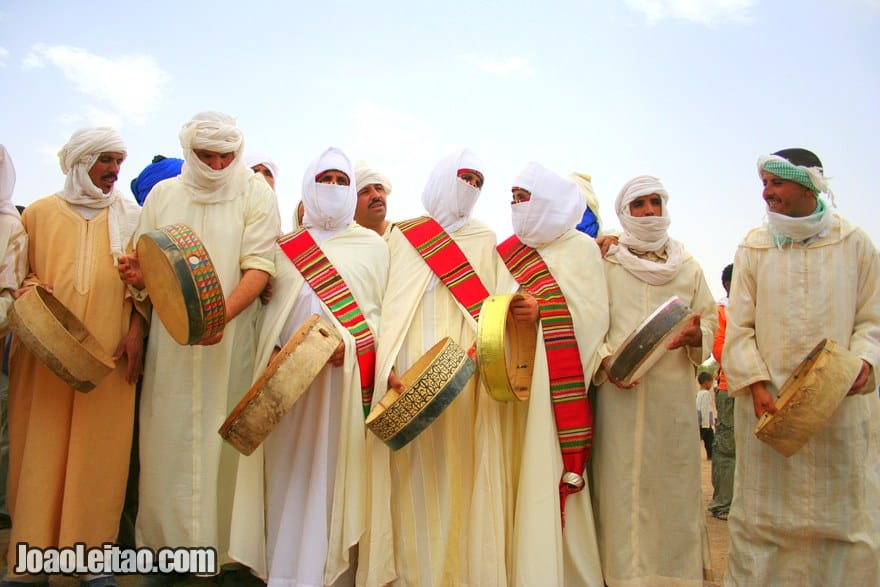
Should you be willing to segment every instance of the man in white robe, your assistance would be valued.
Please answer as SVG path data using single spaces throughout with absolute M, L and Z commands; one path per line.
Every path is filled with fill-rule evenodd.
M 550 373 L 542 329 L 539 327 L 529 399 L 525 402 L 513 401 L 505 407 L 504 440 L 509 455 L 507 507 L 512 519 L 508 541 L 509 584 L 525 586 L 533 585 L 602 586 L 603 582 L 589 487 L 567 496 L 565 506 L 565 524 L 563 532 L 559 491 L 564 469 L 551 395 Z M 514 232 L 522 243 L 537 250 L 560 289 L 571 317 L 586 387 L 598 363 L 597 351 L 604 340 L 609 321 L 607 293 L 601 257 L 595 241 L 575 228 L 585 209 L 584 200 L 576 184 L 532 162 L 517 178 L 514 185 L 512 211 Z M 516 319 L 531 322 L 539 319 L 538 301 L 525 292 L 525 299 L 510 305 Z M 523 291 L 505 267 L 499 282 L 499 292 Z M 583 402 L 587 401 L 585 388 Z
M 609 586 L 676 585 L 700 587 L 709 570 L 702 546 L 705 524 L 701 489 L 699 436 L 694 411 L 693 383 L 697 368 L 710 354 L 717 322 L 714 300 L 697 261 L 667 232 L 670 221 L 667 191 L 656 177 L 639 176 L 626 183 L 616 198 L 616 211 L 624 232 L 605 258 L 605 273 L 608 289 L 610 324 L 604 347 L 600 351 L 603 363 L 593 379 L 597 385 L 592 471 L 599 546 L 605 580 Z M 647 316 L 673 296 L 677 296 L 697 314 L 668 345 L 668 350 L 638 382 L 628 386 L 607 379 L 609 357 Z
M 155 313 L 151 324 L 140 407 L 140 497 L 135 536 L 139 547 L 196 546 L 217 548 L 219 565 L 228 562 L 229 527 L 237 454 L 216 432 L 228 414 L 250 386 L 256 351 L 256 321 L 259 301 L 254 302 L 274 271 L 274 242 L 280 231 L 276 199 L 269 185 L 244 165 L 244 139 L 233 118 L 218 112 L 202 112 L 182 127 L 180 138 L 185 162 L 180 176 L 157 183 L 145 203 L 135 237 L 153 229 L 175 223 L 186 223 L 198 236 L 210 256 L 226 300 L 226 323 L 223 332 L 188 346 L 178 345 Z M 143 288 L 143 279 L 135 255 L 120 264 L 120 275 L 128 284 Z
M 473 376 L 441 415 L 405 447 L 393 452 L 371 433 L 367 440 L 371 471 L 370 523 L 366 540 L 361 541 L 358 584 L 382 585 L 396 579 L 403 585 L 502 585 L 507 583 L 504 559 L 504 526 L 501 496 L 501 469 L 497 406 Z M 396 224 L 388 240 L 391 262 L 388 287 L 383 303 L 377 361 L 375 404 L 386 390 L 386 383 L 392 371 L 401 376 L 437 342 L 447 336 L 466 350 L 475 342 L 477 322 L 436 275 Z M 468 149 L 445 158 L 434 168 L 421 197 L 427 213 L 459 247 L 488 293 L 494 291 L 498 263 L 495 234 L 483 223 L 470 217 L 483 183 L 482 162 Z
M 364 531 L 366 522 L 366 464 L 364 414 L 355 338 L 329 309 L 282 250 L 276 247 L 276 271 L 272 296 L 262 322 L 255 379 L 259 377 L 274 352 L 281 348 L 313 313 L 334 325 L 344 343 L 253 455 L 241 458 L 234 507 L 232 555 L 268 580 L 269 586 L 353 584 L 354 572 L 350 551 Z M 304 225 L 350 290 L 374 337 L 378 335 L 379 317 L 388 274 L 388 248 L 377 234 L 353 222 L 356 194 L 350 178 L 354 175 L 347 156 L 332 147 L 310 164 L 303 179 Z M 327 171 L 342 172 L 344 184 L 325 184 Z M 265 493 L 265 527 L 261 507 Z
M 734 262 L 723 363 L 730 393 L 735 397 L 736 468 L 733 499 L 728 521 L 731 540 L 725 585 L 877 585 L 880 578 L 880 405 L 876 391 L 876 370 L 880 356 L 880 258 L 867 234 L 832 211 L 820 192 L 830 193 L 818 156 L 803 149 L 787 149 L 759 159 L 758 168 L 767 209 L 767 223 L 750 231 L 739 246 Z M 764 412 L 776 412 L 774 401 L 780 388 L 807 354 L 823 339 L 831 339 L 862 360 L 861 369 L 848 393 L 824 425 L 793 455 L 786 458 L 752 434 L 758 419 Z

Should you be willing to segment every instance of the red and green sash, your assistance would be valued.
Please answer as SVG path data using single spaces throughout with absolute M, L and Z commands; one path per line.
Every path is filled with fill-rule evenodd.
M 583 476 L 591 446 L 593 418 L 587 396 L 584 374 L 572 320 L 564 295 L 540 254 L 534 249 L 523 244 L 516 236 L 512 236 L 497 247 L 503 261 L 518 283 L 538 301 L 548 366 L 552 406 L 554 411 L 558 437 L 565 471 Z M 560 495 L 564 527 L 564 508 L 567 495 L 583 489 L 560 481 Z
M 427 216 L 395 223 L 437 277 L 444 283 L 454 297 L 468 312 L 477 321 L 482 304 L 489 294 L 460 248 L 435 220 Z
M 278 244 L 317 295 L 328 307 L 336 318 L 354 337 L 361 384 L 362 401 L 365 417 L 369 412 L 372 401 L 376 355 L 374 339 L 366 320 L 348 286 L 306 229 L 301 228 L 278 239 Z

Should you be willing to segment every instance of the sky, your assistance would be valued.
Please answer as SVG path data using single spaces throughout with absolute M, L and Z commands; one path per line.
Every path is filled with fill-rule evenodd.
M 306 165 L 330 145 L 343 149 L 354 163 L 360 159 L 391 177 L 388 217 L 394 220 L 422 215 L 421 191 L 434 165 L 447 154 L 468 146 L 484 160 L 486 181 L 473 215 L 492 225 L 501 240 L 510 235 L 510 189 L 517 174 L 532 160 L 563 176 L 573 171 L 591 173 L 605 230 L 619 227 L 613 204 L 622 185 L 636 175 L 657 175 L 669 191 L 670 236 L 681 241 L 700 263 L 715 297 L 723 295 L 719 276 L 746 232 L 763 221 L 765 209 L 756 167 L 757 156 L 789 147 L 805 147 L 821 156 L 840 213 L 862 227 L 876 243 L 880 237 L 880 218 L 868 201 L 873 170 L 880 160 L 880 0 L 596 0 L 528 2 L 519 0 L 428 3 L 405 1 L 342 2 L 118 1 L 107 5 L 72 1 L 0 0 L 0 142 L 6 146 L 18 172 L 13 202 L 24 205 L 59 190 L 64 182 L 56 154 L 77 128 L 109 124 L 123 133 L 129 151 L 117 185 L 130 196 L 129 183 L 156 154 L 181 157 L 178 131 L 197 111 L 218 110 L 236 117 L 248 150 L 267 152 L 280 167 L 276 188 L 285 228 L 289 228 Z

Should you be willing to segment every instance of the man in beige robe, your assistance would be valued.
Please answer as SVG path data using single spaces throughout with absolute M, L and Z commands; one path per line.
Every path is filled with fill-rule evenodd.
M 767 209 L 767 223 L 750 231 L 739 245 L 734 262 L 723 363 L 730 393 L 735 397 L 736 460 L 734 494 L 728 521 L 731 539 L 725 585 L 877 585 L 880 575 L 880 406 L 875 375 L 880 354 L 880 259 L 868 235 L 832 211 L 821 192 L 831 194 L 818 156 L 803 149 L 787 149 L 759 159 L 758 168 Z M 824 338 L 831 339 L 861 360 L 861 368 L 846 396 L 823 425 L 796 453 L 786 458 L 752 434 L 759 416 L 777 411 L 774 402 L 779 389 L 810 351 Z
M 372 478 L 369 524 L 366 538 L 361 541 L 358 584 L 377 585 L 396 580 L 402 585 L 506 585 L 500 459 L 497 432 L 498 413 L 495 404 L 473 376 L 440 416 L 407 445 L 393 452 L 371 433 L 367 439 Z M 391 369 L 400 377 L 439 340 L 448 336 L 465 350 L 475 342 L 477 322 L 454 297 L 396 225 L 388 239 L 391 262 L 388 286 L 383 302 L 378 350 L 374 405 L 384 395 Z M 470 217 L 483 182 L 482 163 L 470 150 L 464 150 L 447 157 L 434 168 L 421 197 L 426 210 L 460 248 L 488 292 L 494 291 L 498 263 L 495 234 L 483 223 Z
M 139 547 L 196 546 L 216 548 L 220 565 L 229 561 L 228 551 L 233 488 L 238 453 L 216 433 L 225 418 L 250 386 L 256 352 L 256 323 L 259 301 L 255 301 L 274 271 L 274 242 L 280 231 L 276 197 L 267 183 L 243 164 L 244 137 L 231 117 L 217 112 L 202 112 L 184 125 L 179 135 L 185 162 L 180 176 L 156 184 L 145 203 L 136 235 L 173 223 L 186 223 L 198 236 L 210 256 L 226 300 L 226 322 L 224 332 L 187 347 L 174 341 L 158 315 L 152 320 L 140 405 L 140 496 L 135 538 Z M 120 277 L 137 288 L 143 288 L 143 277 L 135 255 L 121 263 Z
M 697 261 L 669 233 L 668 192 L 656 177 L 639 176 L 626 183 L 618 195 L 615 208 L 623 229 L 618 245 L 612 245 L 604 264 L 608 289 L 610 324 L 604 347 L 600 351 L 603 363 L 593 380 L 597 385 L 592 471 L 599 546 L 605 579 L 608 586 L 673 585 L 700 587 L 709 568 L 703 549 L 704 519 L 701 488 L 699 436 L 694 411 L 694 382 L 697 367 L 710 355 L 717 322 L 714 300 Z M 608 378 L 609 357 L 647 316 L 673 296 L 677 296 L 697 314 L 669 344 L 664 355 L 638 382 L 628 386 Z
M 508 518 L 508 548 L 509 584 L 526 587 L 532 585 L 603 586 L 603 581 L 589 487 L 585 483 L 580 491 L 568 495 L 565 501 L 564 531 L 560 501 L 560 483 L 566 470 L 562 459 L 557 424 L 551 398 L 551 366 L 546 349 L 543 329 L 539 326 L 528 402 L 512 401 L 504 406 L 503 434 L 506 451 L 507 492 L 504 497 Z M 537 251 L 564 296 L 575 337 L 584 384 L 583 403 L 588 401 L 586 391 L 599 360 L 598 352 L 608 328 L 608 297 L 599 249 L 593 239 L 575 228 L 585 209 L 584 200 L 575 182 L 557 175 L 533 162 L 514 180 L 512 211 L 514 232 L 521 242 Z M 538 302 L 527 292 L 524 300 L 511 302 L 511 311 L 515 319 L 530 323 L 540 319 Z M 506 268 L 502 268 L 498 292 L 523 291 Z
M 109 127 L 78 130 L 58 154 L 62 169 L 67 177 L 63 190 L 30 204 L 21 217 L 28 235 L 29 272 L 25 286 L 43 285 L 86 326 L 108 356 L 117 361 L 115 368 L 87 394 L 72 389 L 17 340 L 11 354 L 9 412 L 10 448 L 9 502 L 13 523 L 7 560 L 9 570 L 15 567 L 17 542 L 26 542 L 33 547 L 70 547 L 79 542 L 93 548 L 116 540 L 128 472 L 134 410 L 135 382 L 140 372 L 144 322 L 117 275 L 116 262 L 136 225 L 139 209 L 134 201 L 124 197 L 114 186 L 127 149 L 118 133 Z M 85 577 L 94 587 L 115 585 L 112 577 Z

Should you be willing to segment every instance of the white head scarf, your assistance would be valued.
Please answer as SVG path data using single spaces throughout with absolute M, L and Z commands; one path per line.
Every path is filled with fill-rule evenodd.
M 245 154 L 245 163 L 247 168 L 252 169 L 258 165 L 262 165 L 269 169 L 273 177 L 277 182 L 278 178 L 278 173 L 279 169 L 277 163 L 266 154 L 262 152 L 253 151 Z
M 243 135 L 236 125 L 235 119 L 221 112 L 207 111 L 196 115 L 182 127 L 179 136 L 185 161 L 180 177 L 184 184 L 189 187 L 193 199 L 202 203 L 215 203 L 233 200 L 243 194 L 253 173 L 245 164 L 243 156 L 244 144 Z M 234 153 L 234 161 L 224 169 L 215 170 L 201 161 L 195 153 L 195 149 L 207 150 L 219 153 Z
M 357 195 L 353 181 L 347 186 L 318 183 L 315 178 L 324 171 L 335 170 L 345 173 L 351 179 L 354 174 L 349 158 L 339 149 L 332 147 L 326 150 L 308 166 L 303 179 L 303 195 L 304 209 L 303 226 L 311 232 L 316 241 L 320 242 L 352 224 L 357 203 Z
M 131 206 L 138 207 L 133 201 L 126 200 L 121 191 L 114 187 L 107 195 L 95 185 L 89 176 L 89 172 L 97 161 L 101 153 L 112 152 L 128 153 L 122 137 L 109 126 L 77 130 L 58 153 L 60 167 L 66 176 L 65 185 L 59 196 L 72 205 L 96 209 L 108 208 L 108 228 L 111 253 L 115 264 L 118 257 L 123 254 L 123 248 L 133 234 L 137 219 L 137 214 L 132 212 Z
M 478 156 L 468 149 L 464 149 L 443 159 L 436 165 L 427 182 L 422 194 L 422 203 L 429 215 L 440 224 L 447 233 L 455 232 L 467 223 L 481 190 L 472 186 L 458 177 L 458 170 L 463 169 L 471 169 L 483 173 L 484 166 Z
M 608 255 L 615 257 L 630 273 L 652 285 L 660 285 L 668 282 L 678 273 L 682 260 L 682 247 L 678 242 L 669 238 L 667 231 L 671 221 L 668 211 L 668 193 L 658 178 L 646 175 L 635 177 L 625 184 L 618 194 L 615 204 L 618 218 L 624 230 L 619 240 L 620 246 L 614 245 L 609 249 Z M 658 194 L 662 200 L 661 216 L 647 217 L 632 217 L 629 208 L 630 203 L 636 199 L 651 194 Z M 661 252 L 665 247 L 667 255 L 666 262 L 660 263 L 640 258 L 632 253 L 630 249 L 642 252 Z
M 5 146 L 0 143 L 0 214 L 10 215 L 20 219 L 20 215 L 17 209 L 14 205 L 11 200 L 13 194 L 16 178 L 14 166 L 10 156 Z
M 811 167 L 795 164 L 777 154 L 760 156 L 758 160 L 758 176 L 765 170 L 784 179 L 795 182 L 813 191 L 817 199 L 817 207 L 813 213 L 804 217 L 794 217 L 767 210 L 767 223 L 770 229 L 772 241 L 777 248 L 792 242 L 805 242 L 827 233 L 833 218 L 829 207 L 820 199 L 819 193 L 827 193 L 831 203 L 835 205 L 834 196 L 821 167 Z
M 385 189 L 386 196 L 391 194 L 392 186 L 390 179 L 385 175 L 376 170 L 371 168 L 362 160 L 356 163 L 354 170 L 356 178 L 356 192 L 360 192 L 360 190 L 369 185 L 376 184 L 380 184 Z
M 536 248 L 554 241 L 576 226 L 586 208 L 584 199 L 575 183 L 548 170 L 533 161 L 516 178 L 513 186 L 529 191 L 532 197 L 528 201 L 512 204 L 512 222 L 514 232 L 523 243 L 531 247 Z

